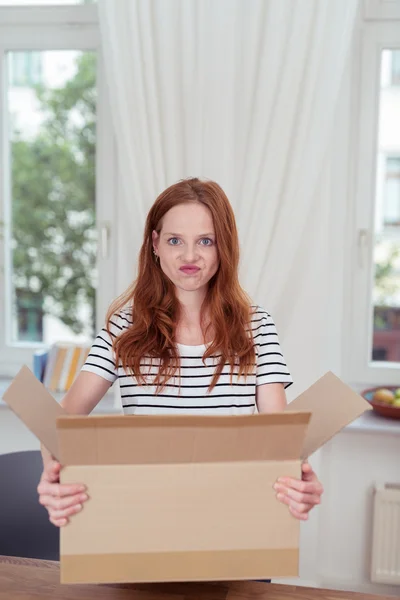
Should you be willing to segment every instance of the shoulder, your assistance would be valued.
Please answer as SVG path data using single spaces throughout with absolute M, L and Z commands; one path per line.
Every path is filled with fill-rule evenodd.
M 267 336 L 277 336 L 277 332 L 276 328 L 275 323 L 270 313 L 263 308 L 258 305 L 251 305 L 251 323 L 250 325 L 254 341 L 259 344 L 259 343 L 267 341 L 264 338 Z
M 263 308 L 258 305 L 251 305 L 251 321 L 252 329 L 256 328 L 261 325 L 270 324 L 274 324 L 273 318 L 270 313 Z
M 108 322 L 109 330 L 113 336 L 119 336 L 124 331 L 128 329 L 133 324 L 132 317 L 132 308 L 124 308 L 118 312 L 113 314 L 110 318 Z

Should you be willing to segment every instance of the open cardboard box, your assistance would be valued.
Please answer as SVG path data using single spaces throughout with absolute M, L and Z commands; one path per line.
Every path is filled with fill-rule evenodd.
M 216 417 L 166 416 L 68 416 L 27 367 L 23 367 L 4 395 L 4 399 L 27 426 L 62 464 L 61 482 L 83 482 L 88 488 L 89 499 L 66 527 L 61 529 L 60 542 L 61 579 L 62 583 L 145 582 L 266 579 L 264 578 L 298 576 L 300 524 L 276 498 L 273 485 L 279 475 L 301 477 L 301 463 L 346 425 L 371 408 L 370 404 L 329 372 L 293 401 L 283 413 L 267 415 Z

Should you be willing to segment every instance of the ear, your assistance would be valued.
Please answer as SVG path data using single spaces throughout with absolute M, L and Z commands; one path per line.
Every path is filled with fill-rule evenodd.
M 153 247 L 156 252 L 158 252 L 159 238 L 160 237 L 158 233 L 154 230 L 152 232 L 152 237 Z

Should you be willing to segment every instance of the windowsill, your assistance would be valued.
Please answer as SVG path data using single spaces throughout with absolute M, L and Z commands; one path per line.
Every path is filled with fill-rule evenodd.
M 400 420 L 392 419 L 384 417 L 372 410 L 366 412 L 357 419 L 345 427 L 344 431 L 356 432 L 373 433 L 396 434 L 400 435 Z M 361 394 L 363 390 L 373 386 L 369 385 L 349 384 L 351 388 L 359 394 Z
M 379 415 L 372 411 L 368 411 L 347 426 L 344 431 L 371 433 L 395 434 L 400 435 L 400 420 L 386 418 Z

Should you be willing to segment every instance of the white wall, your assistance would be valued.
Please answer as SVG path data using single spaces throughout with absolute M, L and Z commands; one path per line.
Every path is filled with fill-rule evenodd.
M 3 454 L 13 452 L 31 450 L 37 450 L 40 448 L 40 444 L 36 438 L 6 405 L 0 404 L 0 454 Z
M 370 583 L 370 565 L 372 534 L 372 506 L 374 485 L 379 484 L 400 482 L 399 458 L 400 454 L 400 425 L 397 433 L 383 433 L 345 430 L 324 447 L 322 451 L 322 464 L 321 475 L 325 488 L 324 501 L 320 508 L 320 523 L 318 541 L 317 581 L 320 586 L 380 594 L 391 594 L 400 598 L 400 587 Z

